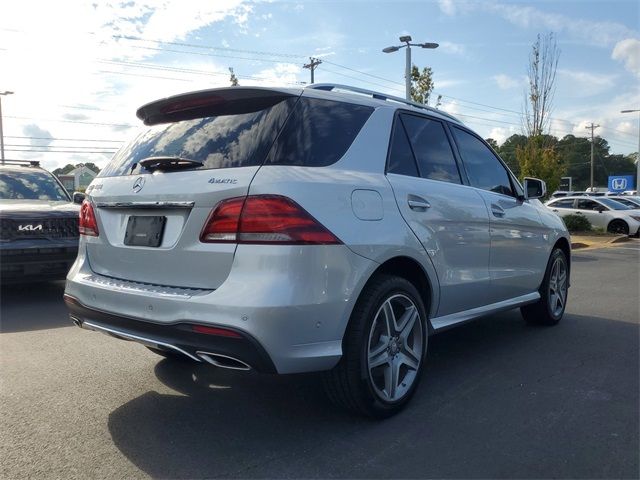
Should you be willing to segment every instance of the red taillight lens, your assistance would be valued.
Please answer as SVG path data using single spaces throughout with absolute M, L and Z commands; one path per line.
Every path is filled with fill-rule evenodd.
M 97 222 L 92 204 L 87 200 L 85 199 L 81 206 L 79 220 L 79 232 L 81 235 L 92 236 L 99 236 Z
M 341 241 L 294 201 L 286 197 L 274 195 L 256 195 L 243 198 L 235 198 L 223 201 L 216 207 L 210 216 L 200 238 L 201 242 L 214 242 L 260 244 L 339 244 Z
M 192 325 L 192 329 L 194 332 L 203 334 L 233 338 L 242 338 L 242 335 L 232 330 L 227 329 L 218 327 L 213 327 L 198 325 Z

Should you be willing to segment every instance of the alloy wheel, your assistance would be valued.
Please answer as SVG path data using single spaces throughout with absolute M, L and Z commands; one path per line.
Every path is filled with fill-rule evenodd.
M 370 329 L 367 352 L 367 366 L 370 380 L 376 395 L 385 402 L 394 402 L 403 398 L 411 388 L 417 377 L 423 356 L 424 346 L 423 322 L 418 309 L 412 300 L 403 294 L 395 294 L 386 299 L 378 310 Z

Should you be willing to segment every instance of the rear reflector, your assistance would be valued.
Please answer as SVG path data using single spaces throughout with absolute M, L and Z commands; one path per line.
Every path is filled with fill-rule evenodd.
M 229 199 L 221 202 L 217 205 L 209 217 L 200 237 L 201 241 L 207 243 L 279 244 L 323 245 L 340 244 L 340 240 L 295 202 L 287 197 L 275 195 L 254 195 Z
M 81 206 L 79 217 L 79 234 L 87 236 L 99 236 L 98 228 L 94 210 L 92 205 L 89 200 L 85 199 Z
M 233 338 L 242 338 L 242 335 L 234 331 L 218 327 L 213 327 L 198 325 L 192 325 L 192 330 L 197 333 L 218 336 Z

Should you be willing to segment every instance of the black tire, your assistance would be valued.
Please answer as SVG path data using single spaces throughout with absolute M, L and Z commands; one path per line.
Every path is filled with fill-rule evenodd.
M 610 233 L 629 235 L 629 225 L 623 220 L 617 219 L 610 222 L 607 227 L 607 231 Z
M 569 267 L 566 255 L 562 249 L 556 247 L 550 256 L 543 281 L 539 290 L 541 298 L 535 303 L 521 307 L 521 311 L 522 315 L 527 322 L 531 324 L 550 326 L 555 325 L 560 321 L 564 313 L 568 296 L 569 272 Z M 563 291 L 562 304 L 561 308 L 558 307 L 558 299 L 554 300 L 554 286 L 552 283 L 552 278 L 554 271 L 554 267 L 558 261 L 561 263 L 564 269 L 565 275 L 564 285 L 559 285 L 558 290 Z M 555 307 L 551 306 L 555 303 Z
M 427 346 L 427 313 L 420 294 L 413 284 L 401 277 L 386 275 L 377 275 L 370 280 L 361 294 L 352 313 L 343 342 L 343 354 L 339 363 L 331 370 L 323 374 L 323 382 L 328 396 L 334 403 L 355 413 L 372 417 L 384 418 L 398 413 L 409 401 L 417 388 L 425 361 Z M 392 315 L 393 323 L 387 321 L 389 308 L 403 317 Z M 377 366 L 371 365 L 375 357 L 387 357 Z M 405 327 L 397 328 L 398 323 L 404 320 Z
M 169 360 L 176 361 L 185 362 L 189 362 L 190 360 L 189 358 L 182 354 L 168 350 L 163 350 L 151 347 L 146 346 L 146 348 L 152 352 Z

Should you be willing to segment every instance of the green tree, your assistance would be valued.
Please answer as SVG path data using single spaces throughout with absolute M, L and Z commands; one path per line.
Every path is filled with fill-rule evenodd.
M 428 105 L 431 93 L 432 93 L 435 85 L 433 81 L 433 73 L 431 67 L 423 67 L 422 73 L 416 65 L 412 65 L 411 74 L 411 83 L 410 94 L 413 101 L 424 105 Z
M 499 148 L 498 144 L 496 140 L 492 138 L 488 138 L 484 140 L 497 152 Z
M 545 181 L 549 192 L 557 190 L 560 182 L 560 178 L 565 175 L 566 168 L 559 154 L 555 145 L 549 145 L 547 136 L 540 135 L 533 137 L 529 137 L 524 145 L 516 147 L 516 158 L 518 161 L 520 169 L 520 178 L 529 177 L 539 178 Z
M 519 176 L 520 172 L 520 166 L 516 157 L 516 149 L 519 145 L 521 147 L 525 145 L 527 141 L 527 137 L 519 134 L 514 134 L 505 140 L 505 141 L 496 151 L 509 167 L 516 176 Z

